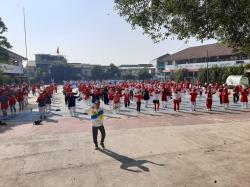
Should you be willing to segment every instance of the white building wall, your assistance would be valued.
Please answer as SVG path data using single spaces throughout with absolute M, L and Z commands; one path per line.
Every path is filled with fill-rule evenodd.
M 208 68 L 210 68 L 214 66 L 223 67 L 236 66 L 241 65 L 248 64 L 250 63 L 250 59 L 248 60 L 236 60 L 239 61 L 244 61 L 244 63 L 242 64 L 237 64 L 235 60 L 233 61 L 223 61 L 213 62 L 193 63 L 189 64 L 172 65 L 166 65 L 165 68 L 166 71 L 171 71 L 176 70 L 180 68 L 184 68 L 190 70 L 197 70 L 201 68 L 207 68 L 207 64 L 208 64 Z M 175 62 L 173 63 L 175 64 Z

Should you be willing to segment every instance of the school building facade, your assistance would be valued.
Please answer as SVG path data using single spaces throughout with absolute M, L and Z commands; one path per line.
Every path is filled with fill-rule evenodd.
M 167 54 L 160 57 L 152 61 L 155 65 L 156 69 L 156 76 L 161 79 L 169 79 L 171 74 L 179 69 L 186 69 L 188 72 L 187 78 L 197 78 L 197 73 L 200 68 L 210 68 L 214 66 L 222 67 L 229 66 L 235 66 L 244 65 L 250 63 L 250 56 L 245 54 L 240 51 L 237 51 L 232 48 L 226 46 L 222 44 L 217 43 L 187 48 L 173 54 Z
M 0 69 L 4 75 L 10 76 L 13 77 L 22 77 L 24 76 L 23 63 L 26 59 L 27 60 L 26 58 L 20 55 L 2 47 L 0 47 Z

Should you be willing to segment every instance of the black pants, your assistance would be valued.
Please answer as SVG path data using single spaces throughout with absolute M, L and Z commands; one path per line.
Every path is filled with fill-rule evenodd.
M 125 104 L 126 109 L 129 105 L 130 107 L 130 101 L 126 101 L 124 102 Z
M 137 111 L 140 112 L 141 110 L 141 102 L 137 102 L 136 105 L 137 103 Z
M 159 110 L 159 100 L 153 100 L 154 105 L 154 109 L 155 111 Z
M 65 95 L 65 105 L 68 105 L 68 99 Z
M 24 109 L 24 101 L 20 102 L 19 103 L 19 109 L 20 111 Z
M 233 94 L 233 99 L 234 103 L 237 103 L 239 100 L 239 94 Z
M 101 143 L 104 143 L 105 138 L 106 134 L 105 131 L 104 126 L 99 126 L 101 127 L 92 127 L 92 129 L 93 141 L 96 146 L 98 145 L 97 137 L 98 135 L 98 130 L 100 130 L 101 134 Z

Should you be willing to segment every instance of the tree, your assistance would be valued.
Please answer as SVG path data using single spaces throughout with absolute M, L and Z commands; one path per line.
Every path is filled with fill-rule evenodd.
M 12 47 L 5 36 L 2 35 L 4 34 L 2 33 L 7 32 L 8 29 L 7 28 L 5 25 L 4 21 L 3 23 L 1 16 L 0 19 L 0 47 L 10 48 Z
M 30 75 L 29 73 L 30 77 L 29 75 L 28 80 L 32 83 L 36 83 L 41 82 L 42 78 L 42 74 L 43 74 L 42 70 L 39 68 L 37 68 L 34 74 L 35 75 Z
M 122 76 L 123 81 L 124 80 L 136 80 L 136 76 L 132 75 L 134 74 L 129 73 Z
M 206 68 L 202 68 L 198 70 L 197 77 L 198 81 L 202 82 L 202 83 L 206 82 L 207 70 Z
M 46 74 L 45 81 L 50 82 L 50 79 L 54 79 L 55 82 L 59 83 L 65 80 L 77 80 L 81 79 L 81 76 L 76 73 L 72 67 L 68 64 L 57 62 L 58 63 L 53 63 L 50 67 L 50 73 L 48 74 Z
M 181 68 L 177 70 L 174 74 L 174 80 L 177 82 L 184 81 L 184 77 L 186 76 L 188 72 L 187 69 L 183 69 Z
M 148 70 L 145 68 L 143 69 L 141 69 L 138 73 L 138 79 L 140 80 L 144 80 L 151 79 L 152 78 L 152 74 L 150 74 Z
M 230 1 L 222 0 L 115 0 L 115 7 L 118 11 L 120 16 L 124 17 L 135 29 L 138 26 L 142 28 L 145 34 L 149 35 L 156 42 L 160 40 L 175 36 L 179 39 L 189 39 L 190 37 L 194 37 L 202 41 L 208 39 L 216 39 L 223 42 L 236 49 L 240 48 L 250 55 L 250 5 L 249 0 L 234 0 Z
M 102 80 L 106 78 L 106 74 L 102 67 L 103 66 L 96 65 L 96 67 L 95 65 L 91 71 L 91 78 L 95 80 Z
M 112 79 L 116 79 L 121 77 L 121 73 L 118 67 L 111 63 L 108 69 L 107 68 L 106 76 L 107 78 Z
M 233 75 L 244 75 L 244 69 L 247 65 L 245 67 L 242 65 L 239 66 L 223 67 L 214 66 L 208 69 L 209 73 L 209 83 L 224 83 L 228 77 L 228 76 Z M 198 70 L 197 79 L 203 83 L 206 82 L 206 76 L 207 70 L 206 68 L 202 68 Z

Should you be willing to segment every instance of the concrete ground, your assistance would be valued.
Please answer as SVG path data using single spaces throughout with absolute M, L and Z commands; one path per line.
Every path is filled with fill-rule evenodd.
M 215 97 L 214 111 L 205 113 L 204 98 L 198 104 L 198 112 L 190 112 L 187 97 L 183 98 L 182 107 L 180 113 L 173 113 L 169 102 L 170 109 L 163 109 L 156 113 L 150 108 L 144 108 L 139 115 L 134 109 L 136 104 L 132 103 L 131 109 L 122 108 L 121 114 L 106 113 L 105 127 L 107 135 L 105 144 L 107 149 L 96 151 L 93 146 L 91 132 L 91 123 L 88 116 L 84 114 L 88 108 L 82 101 L 78 103 L 77 109 L 78 117 L 72 118 L 64 105 L 62 96 L 60 92 L 54 97 L 53 111 L 48 115 L 48 119 L 38 126 L 31 125 L 39 116 L 36 109 L 23 112 L 14 118 L 9 119 L 6 126 L 0 126 L 0 186 L 6 187 L 19 186 L 59 186 L 119 186 L 195 186 L 250 186 L 250 110 L 240 110 L 240 104 L 231 104 L 230 109 L 225 111 L 220 107 Z M 58 107 L 62 111 L 55 111 Z M 31 99 L 32 103 L 36 99 Z

